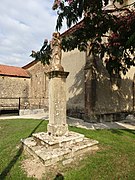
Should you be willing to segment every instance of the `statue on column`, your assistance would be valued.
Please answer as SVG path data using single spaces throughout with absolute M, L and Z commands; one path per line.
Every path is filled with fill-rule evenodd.
M 61 42 L 60 33 L 58 32 L 54 32 L 53 35 L 51 43 L 50 41 L 52 52 L 52 57 L 51 70 L 54 71 L 64 71 L 63 66 L 62 68 L 61 63 L 62 51 Z

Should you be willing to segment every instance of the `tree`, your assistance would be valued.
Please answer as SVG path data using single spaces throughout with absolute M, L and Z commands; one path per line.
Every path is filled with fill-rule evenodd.
M 107 69 L 110 75 L 118 73 L 117 74 L 121 75 L 121 73 L 126 74 L 126 73 L 130 67 L 135 65 L 135 14 L 134 8 L 135 6 L 135 2 L 129 5 L 123 5 L 123 0 L 117 0 L 113 0 L 114 8 L 110 10 L 105 7 L 109 4 L 109 0 L 55 0 L 53 6 L 53 10 L 57 10 L 58 15 L 56 29 L 60 30 L 63 24 L 63 20 L 66 19 L 66 24 L 69 29 L 72 25 L 76 25 L 72 28 L 72 32 L 65 36 L 62 36 L 62 47 L 64 51 L 70 51 L 77 48 L 81 51 L 85 51 L 89 48 L 89 54 L 93 53 L 94 56 L 98 56 L 101 60 L 105 59 Z M 50 45 L 46 43 L 43 46 L 40 51 L 35 54 L 38 59 L 42 59 L 42 62 L 48 63 L 51 56 L 51 52 Z M 119 9 L 115 4 L 116 1 L 122 6 Z

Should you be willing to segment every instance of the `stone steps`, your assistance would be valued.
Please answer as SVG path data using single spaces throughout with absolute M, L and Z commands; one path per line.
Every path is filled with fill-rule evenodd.
M 21 140 L 24 146 L 24 149 L 28 152 L 35 157 L 40 159 L 46 167 L 54 164 L 60 161 L 64 164 L 70 163 L 71 162 L 80 156 L 84 155 L 87 151 L 88 152 L 99 149 L 98 148 L 98 141 L 89 139 L 90 138 L 85 138 L 84 135 L 78 133 L 70 132 L 67 135 L 60 137 L 49 136 L 47 133 L 41 132 L 42 133 L 37 133 L 33 134 L 33 136 L 23 140 Z

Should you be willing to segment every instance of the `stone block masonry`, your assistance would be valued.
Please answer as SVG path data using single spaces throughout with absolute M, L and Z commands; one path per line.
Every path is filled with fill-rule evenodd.
M 33 134 L 32 137 L 22 140 L 23 145 L 25 150 L 32 155 L 42 161 L 42 163 L 46 166 L 50 166 L 60 162 L 64 165 L 70 163 L 76 159 L 77 157 L 77 159 L 81 156 L 86 154 L 84 153 L 91 152 L 97 150 L 98 150 L 98 141 L 87 138 L 84 137 L 84 135 L 77 133 L 68 131 L 70 132 L 66 135 L 57 137 L 48 135 L 48 133 L 42 132 Z
M 52 71 L 48 73 L 50 81 L 49 79 L 49 123 L 47 129 L 48 127 L 48 133 L 55 136 L 61 136 L 67 133 L 68 131 L 68 126 L 66 122 L 66 79 L 69 73 L 70 72 L 58 71 Z

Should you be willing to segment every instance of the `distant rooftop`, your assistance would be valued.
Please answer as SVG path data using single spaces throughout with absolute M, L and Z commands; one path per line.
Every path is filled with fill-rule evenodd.
M 29 63 L 22 67 L 24 69 L 28 69 L 29 68 L 38 62 L 38 60 L 33 60 L 33 61 Z
M 0 75 L 7 76 L 21 77 L 30 78 L 30 76 L 27 71 L 27 70 L 24 69 L 20 67 L 11 66 L 5 65 L 1 65 L 0 63 Z

